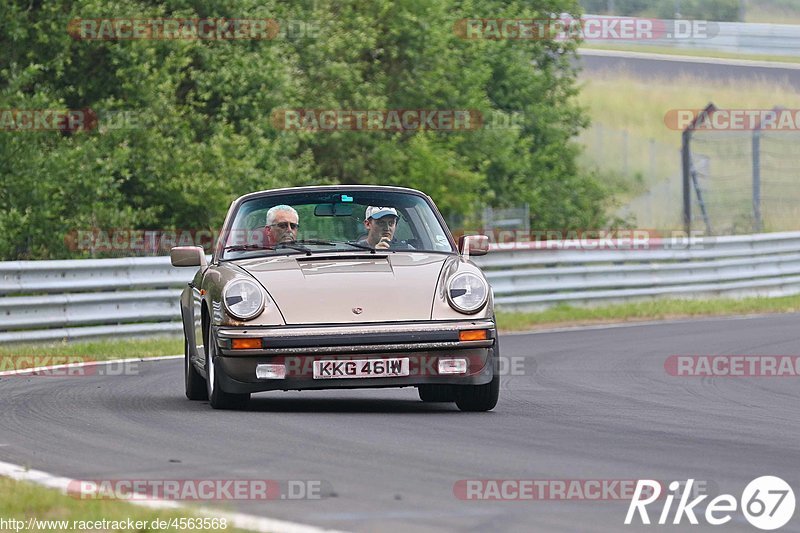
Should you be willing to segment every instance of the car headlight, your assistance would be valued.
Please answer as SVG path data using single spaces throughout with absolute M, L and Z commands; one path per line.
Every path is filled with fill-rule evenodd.
M 223 299 L 227 312 L 239 320 L 249 320 L 256 317 L 264 310 L 265 300 L 262 289 L 254 282 L 244 279 L 238 279 L 230 282 L 226 285 L 223 291 Z
M 488 286 L 486 282 L 482 277 L 470 272 L 463 272 L 452 277 L 449 281 L 447 287 L 447 297 L 450 304 L 457 311 L 468 314 L 476 313 L 486 304 L 488 296 Z

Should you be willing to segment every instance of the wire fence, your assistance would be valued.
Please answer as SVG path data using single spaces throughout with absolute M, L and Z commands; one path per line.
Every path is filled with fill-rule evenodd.
M 691 164 L 696 177 L 696 185 L 692 195 L 693 225 L 712 235 L 729 235 L 763 231 L 787 231 L 800 228 L 800 152 L 800 131 L 704 131 L 693 132 L 691 143 Z
M 691 193 L 693 228 L 702 229 L 707 235 L 738 235 L 759 232 L 800 230 L 800 130 L 751 131 L 728 131 L 696 130 L 691 137 L 691 168 L 696 182 Z M 653 139 L 643 139 L 628 131 L 595 124 L 578 137 L 585 148 L 581 161 L 584 167 L 599 169 L 604 179 L 613 180 L 620 204 L 615 214 L 641 228 L 664 230 L 683 227 L 683 188 L 681 154 L 679 148 Z
M 682 191 L 680 149 L 674 146 L 653 139 L 643 138 L 626 130 L 612 128 L 600 123 L 595 123 L 581 134 L 577 140 L 585 147 L 581 159 L 582 167 L 599 169 L 603 179 L 612 180 L 615 189 L 619 190 L 618 198 L 621 204 L 615 215 L 635 223 L 639 227 L 658 229 L 669 229 L 681 227 L 681 207 Z

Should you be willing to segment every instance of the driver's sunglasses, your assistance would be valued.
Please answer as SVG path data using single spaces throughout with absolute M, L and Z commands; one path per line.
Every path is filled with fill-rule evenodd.
M 299 223 L 294 223 L 283 221 L 285 222 L 281 222 L 270 225 L 272 226 L 276 226 L 284 230 L 290 229 L 288 228 L 291 227 L 291 229 L 296 230 L 299 228 Z

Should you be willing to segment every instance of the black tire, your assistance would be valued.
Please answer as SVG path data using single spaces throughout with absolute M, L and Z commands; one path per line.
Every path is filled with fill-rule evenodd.
M 188 399 L 195 401 L 208 399 L 208 394 L 206 380 L 200 374 L 195 367 L 190 361 L 190 357 L 188 341 L 185 338 L 185 358 L 184 362 L 185 386 L 185 394 Z
M 461 411 L 476 412 L 491 411 L 496 405 L 499 398 L 500 381 L 499 370 L 499 339 L 495 339 L 495 344 L 492 355 L 493 377 L 489 383 L 482 385 L 464 385 L 456 387 L 456 405 Z
M 454 386 L 450 385 L 438 385 L 433 384 L 429 385 L 419 385 L 418 388 L 419 397 L 424 402 L 454 402 L 456 398 Z
M 221 389 L 219 377 L 218 357 L 216 354 L 216 340 L 214 339 L 213 332 L 209 331 L 206 336 L 208 340 L 207 344 L 206 373 L 208 377 L 206 381 L 208 398 L 211 407 L 215 409 L 238 410 L 245 408 L 250 400 L 250 393 L 241 394 L 227 393 Z
M 492 410 L 497 404 L 499 397 L 500 380 L 499 376 L 497 372 L 489 383 L 482 385 L 469 385 L 459 386 L 456 391 L 456 397 L 455 401 L 458 408 L 462 411 L 479 412 Z

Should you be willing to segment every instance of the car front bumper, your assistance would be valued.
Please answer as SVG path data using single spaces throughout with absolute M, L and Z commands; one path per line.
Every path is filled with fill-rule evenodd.
M 346 325 L 259 327 L 254 328 L 230 327 L 216 327 L 219 379 L 223 390 L 232 393 L 248 393 L 273 390 L 397 387 L 433 384 L 480 385 L 490 382 L 494 374 L 494 362 L 498 359 L 495 323 L 491 320 L 464 320 Z M 389 358 L 408 358 L 409 375 L 386 377 L 350 377 L 342 379 L 315 379 L 313 373 L 314 361 L 340 361 L 384 359 Z M 439 374 L 438 364 L 441 359 L 465 359 L 467 364 L 466 372 L 458 374 Z M 283 365 L 285 378 L 259 379 L 256 375 L 256 368 L 262 364 Z M 233 339 L 261 339 L 261 347 L 256 349 L 233 349 Z M 486 331 L 486 340 L 459 340 L 463 331 Z

